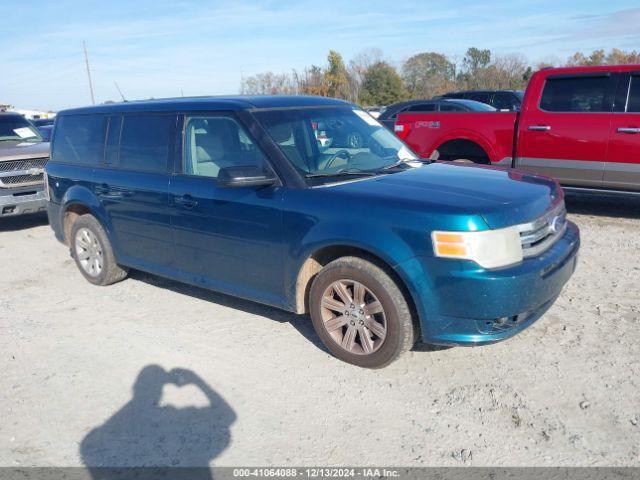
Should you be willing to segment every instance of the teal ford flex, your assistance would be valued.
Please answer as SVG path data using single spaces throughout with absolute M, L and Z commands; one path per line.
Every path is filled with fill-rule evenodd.
M 52 157 L 46 168 L 49 219 L 58 239 L 68 245 L 82 275 L 93 284 L 107 285 L 124 279 L 130 267 L 303 314 L 309 313 L 315 329 L 327 348 L 340 359 L 365 367 L 383 367 L 417 342 L 445 345 L 479 345 L 506 339 L 535 322 L 553 303 L 574 271 L 579 244 L 579 229 L 566 218 L 562 191 L 555 181 L 536 175 L 481 166 L 421 161 L 402 142 L 356 105 L 337 100 L 311 97 L 207 97 L 123 103 L 68 110 L 58 114 L 52 145 Z

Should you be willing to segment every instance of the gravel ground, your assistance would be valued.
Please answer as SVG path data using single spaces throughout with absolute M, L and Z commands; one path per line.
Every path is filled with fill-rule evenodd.
M 583 245 L 578 269 L 555 306 L 536 324 L 513 339 L 491 346 L 430 351 L 420 347 L 382 371 L 367 371 L 337 361 L 322 349 L 307 318 L 139 273 L 112 287 L 94 287 L 84 280 L 41 216 L 0 220 L 0 466 L 145 465 L 240 465 L 549 466 L 640 466 L 640 203 L 621 200 L 574 198 L 568 201 L 570 216 L 582 229 Z

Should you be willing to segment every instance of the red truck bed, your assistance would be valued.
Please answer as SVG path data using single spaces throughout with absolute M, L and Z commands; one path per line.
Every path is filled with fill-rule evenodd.
M 471 160 L 480 161 L 483 157 L 493 163 L 511 163 L 514 134 L 517 116 L 516 112 L 433 112 L 429 113 L 410 113 L 400 114 L 396 123 L 395 133 L 401 138 L 417 153 L 423 157 L 430 157 L 437 148 L 441 159 L 446 160 L 464 157 Z M 476 148 L 477 144 L 482 150 Z

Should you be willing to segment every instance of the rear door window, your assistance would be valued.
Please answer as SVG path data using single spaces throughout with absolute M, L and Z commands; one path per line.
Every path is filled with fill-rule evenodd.
M 640 75 L 634 76 L 631 77 L 631 82 L 629 88 L 629 92 L 626 111 L 631 112 L 640 113 Z
M 103 115 L 62 115 L 56 121 L 55 138 L 52 153 L 52 161 L 57 162 L 90 165 L 96 165 L 102 162 L 104 155 L 106 120 Z
M 168 163 L 172 133 L 176 120 L 176 115 L 168 115 L 150 114 L 148 115 L 127 115 L 123 117 L 120 136 L 120 150 L 117 164 L 119 168 L 130 170 L 153 172 L 166 172 Z
M 546 80 L 540 104 L 542 110 L 553 112 L 610 112 L 612 108 L 612 81 L 610 76 L 600 76 L 586 76 L 551 77 Z

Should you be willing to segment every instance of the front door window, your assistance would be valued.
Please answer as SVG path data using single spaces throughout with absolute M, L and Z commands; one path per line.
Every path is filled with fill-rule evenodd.
M 244 129 L 235 119 L 225 116 L 214 116 L 210 117 L 188 117 L 185 132 L 185 151 L 182 174 L 218 178 L 220 170 L 228 167 L 249 166 L 254 166 L 264 170 L 267 163 L 264 156 L 247 134 Z

